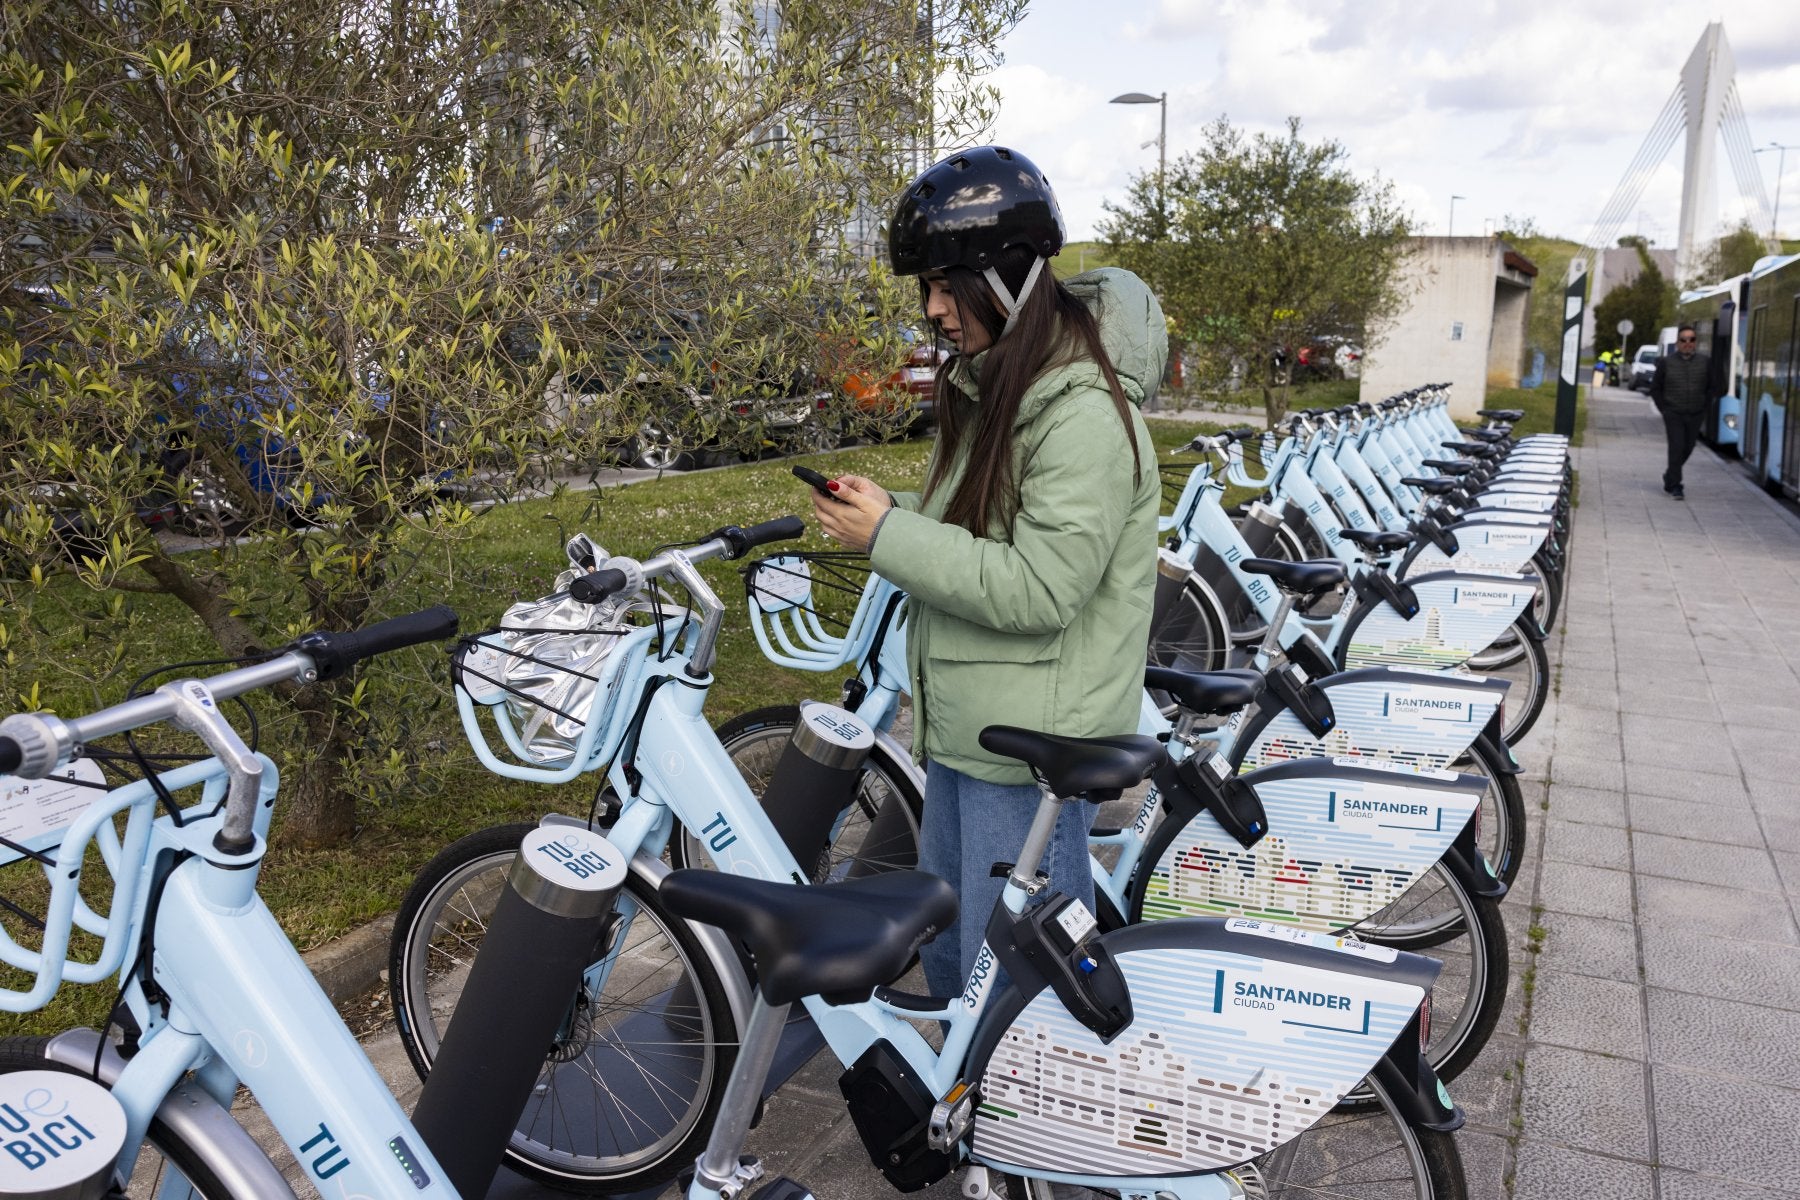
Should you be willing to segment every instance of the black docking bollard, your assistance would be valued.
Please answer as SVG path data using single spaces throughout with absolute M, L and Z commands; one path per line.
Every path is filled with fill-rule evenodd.
M 850 711 L 814 700 L 800 704 L 800 719 L 772 774 L 762 803 L 773 824 L 805 874 L 819 882 L 821 859 L 841 816 L 855 798 L 855 787 L 863 764 L 874 744 L 874 733 L 867 723 Z
M 593 959 L 603 925 L 627 872 L 624 858 L 601 833 L 580 826 L 556 825 L 533 829 L 523 841 L 413 1115 L 414 1124 L 459 1195 L 475 1200 L 487 1195 L 508 1143 L 576 995 L 583 971 Z

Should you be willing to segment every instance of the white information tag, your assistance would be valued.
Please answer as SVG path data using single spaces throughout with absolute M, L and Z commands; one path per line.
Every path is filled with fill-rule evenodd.
M 105 782 L 101 768 L 91 760 L 77 759 L 43 780 L 0 778 L 0 836 L 33 850 L 46 850 L 59 844 L 63 834 L 79 815 L 104 794 L 100 791 L 80 784 Z M 22 855 L 0 847 L 0 864 L 16 861 Z
M 750 592 L 762 609 L 768 611 L 804 606 L 809 602 L 811 580 L 809 564 L 804 559 L 784 556 L 759 563 L 750 577 Z

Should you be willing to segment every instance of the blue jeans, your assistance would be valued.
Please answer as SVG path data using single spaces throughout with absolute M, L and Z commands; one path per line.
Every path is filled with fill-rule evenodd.
M 993 863 L 1017 861 L 1041 797 L 1036 785 L 1004 785 L 985 782 L 933 762 L 927 764 L 919 868 L 945 879 L 957 889 L 960 905 L 958 921 L 919 950 L 932 996 L 953 997 L 962 993 L 986 932 L 988 921 L 1006 881 L 991 875 Z M 1092 911 L 1095 905 L 1087 839 L 1099 806 L 1075 799 L 1064 803 L 1040 871 L 1052 877 L 1054 891 L 1079 898 Z

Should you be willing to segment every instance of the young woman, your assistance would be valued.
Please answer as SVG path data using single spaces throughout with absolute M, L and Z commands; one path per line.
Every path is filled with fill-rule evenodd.
M 907 636 L 914 711 L 914 752 L 927 766 L 920 867 L 957 884 L 967 918 L 922 949 L 934 995 L 961 992 L 1002 882 L 990 870 L 1020 850 L 1039 796 L 1026 767 L 983 751 L 976 738 L 986 725 L 1005 724 L 1071 736 L 1105 736 L 1136 731 L 1155 574 L 1155 539 L 1160 490 L 1155 453 L 1137 408 L 1160 382 L 1168 345 L 1161 308 L 1144 283 L 1126 271 L 1104 270 L 1059 284 L 1047 266 L 1065 240 L 1060 212 L 1046 179 L 1024 156 L 997 146 L 965 151 L 931 167 L 906 191 L 890 226 L 889 251 L 896 274 L 919 276 L 926 317 L 957 350 L 937 384 L 938 433 L 922 493 L 889 493 L 869 479 L 845 475 L 833 481 L 833 498 L 814 498 L 824 532 L 847 547 L 869 552 L 874 569 L 909 593 Z M 1067 805 L 1044 865 L 1060 890 L 1094 906 L 1086 843 L 1094 806 Z

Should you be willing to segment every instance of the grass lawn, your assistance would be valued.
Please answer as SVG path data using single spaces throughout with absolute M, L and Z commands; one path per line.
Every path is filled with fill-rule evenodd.
M 381 615 L 443 602 L 460 612 L 464 633 L 495 625 L 509 604 L 545 594 L 565 562 L 561 548 L 568 535 L 583 530 L 611 552 L 645 557 L 661 544 L 693 538 L 726 523 L 745 525 L 807 510 L 808 489 L 788 472 L 796 460 L 833 474 L 859 473 L 901 490 L 921 484 L 930 443 L 919 440 L 855 448 L 828 456 L 770 461 L 496 506 L 480 514 L 471 537 L 452 552 L 420 557 Z M 271 850 L 261 892 L 295 944 L 308 949 L 397 907 L 416 870 L 441 847 L 468 832 L 497 823 L 534 820 L 545 811 L 586 812 L 595 782 L 585 778 L 560 789 L 499 779 L 482 768 L 471 753 L 452 705 L 444 654 L 434 647 L 392 655 L 368 670 L 402 676 L 428 701 L 419 708 L 412 736 L 436 768 L 390 798 L 362 804 L 358 835 L 346 846 L 323 851 Z M 61 580 L 40 597 L 33 620 L 43 630 L 35 662 L 13 657 L 4 673 L 11 708 L 35 686 L 42 707 L 75 714 L 117 701 L 137 675 L 166 663 L 216 656 L 199 622 L 166 596 L 132 596 L 116 615 L 107 613 L 104 598 Z M 748 709 L 812 697 L 835 699 L 842 675 L 790 671 L 767 663 L 750 632 L 737 564 L 711 563 L 701 569 L 729 607 L 707 710 L 715 725 Z M 16 1031 L 48 1031 L 102 1020 L 111 987 L 65 988 L 55 1003 Z M 1157 453 L 1166 459 L 1197 434 L 1218 428 L 1188 421 L 1151 420 Z M 280 743 L 281 706 L 266 697 L 257 706 L 267 746 Z M 273 573 L 247 589 L 246 611 L 263 613 L 256 598 L 279 595 L 281 584 Z M 834 548 L 814 528 L 801 540 L 765 550 Z M 18 986 L 19 979 L 0 967 L 0 986 Z M 6 896 L 27 871 L 15 865 Z
M 1515 428 L 1520 436 L 1535 433 L 1554 432 L 1557 389 L 1557 381 L 1553 377 L 1536 388 L 1488 389 L 1483 408 L 1513 408 L 1525 410 L 1526 416 Z M 1577 389 L 1577 401 L 1572 444 L 1581 445 L 1586 426 L 1588 387 L 1580 384 Z

